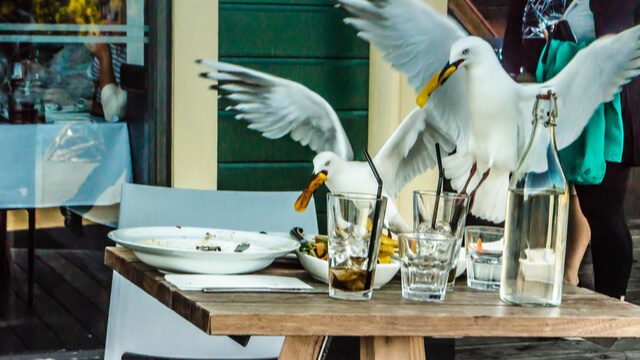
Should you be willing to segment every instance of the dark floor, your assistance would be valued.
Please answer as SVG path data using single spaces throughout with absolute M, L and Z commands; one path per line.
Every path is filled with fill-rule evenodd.
M 61 249 L 37 250 L 35 268 L 35 295 L 33 307 L 27 306 L 26 249 L 13 249 L 14 273 L 10 289 L 0 292 L 0 360 L 11 359 L 102 359 L 105 339 L 111 277 L 111 271 L 103 263 L 103 251 L 99 249 L 109 242 L 99 240 L 90 243 L 92 236 L 85 236 L 77 239 L 93 250 L 77 250 Z M 465 338 L 455 340 L 455 352 L 457 360 L 476 359 L 535 359 L 542 358 L 555 360 L 580 359 L 640 359 L 640 340 L 622 339 L 609 349 L 584 340 L 551 339 L 487 338 Z M 635 230 L 634 235 L 634 266 L 626 300 L 640 304 L 640 264 L 637 259 L 640 255 L 640 230 Z M 357 342 L 337 338 L 328 359 L 347 359 L 358 358 Z M 586 258 L 581 277 L 585 284 L 590 285 L 589 258 Z M 21 234 L 17 234 L 16 245 L 21 245 Z M 39 233 L 42 237 L 56 235 Z M 347 346 L 352 347 L 351 351 L 344 351 Z M 100 229 L 88 230 L 100 233 Z M 347 356 L 334 356 L 339 353 Z

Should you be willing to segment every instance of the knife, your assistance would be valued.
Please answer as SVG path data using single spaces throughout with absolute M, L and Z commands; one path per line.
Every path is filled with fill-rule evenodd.
M 253 293 L 300 293 L 321 294 L 325 294 L 329 293 L 328 288 L 320 289 L 312 289 L 272 288 L 203 288 L 201 292 L 208 293 L 242 293 L 246 292 Z

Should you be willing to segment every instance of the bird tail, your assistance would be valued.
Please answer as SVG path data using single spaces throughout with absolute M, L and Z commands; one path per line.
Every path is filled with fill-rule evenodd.
M 510 172 L 496 167 L 490 169 L 491 170 L 486 180 L 477 188 L 473 205 L 470 210 L 471 214 L 483 219 L 496 223 L 500 223 L 505 220 L 508 189 L 509 183 L 509 176 Z
M 505 220 L 506 210 L 506 204 L 510 172 L 494 167 L 491 170 L 486 180 L 478 187 L 483 174 L 479 169 L 470 181 L 467 190 L 468 193 L 477 188 L 473 206 L 470 210 L 471 214 L 483 219 L 496 223 L 500 223 Z M 468 152 L 458 152 L 443 159 L 443 163 L 446 177 L 450 179 L 452 188 L 458 192 L 462 191 L 467 180 L 475 160 L 472 154 Z
M 472 167 L 475 160 L 469 152 L 456 152 L 456 153 L 446 157 L 442 160 L 445 171 L 445 176 L 450 179 L 452 188 L 458 192 L 461 192 L 469 176 Z M 477 173 L 476 174 L 469 184 L 467 192 L 476 187 L 480 179 Z

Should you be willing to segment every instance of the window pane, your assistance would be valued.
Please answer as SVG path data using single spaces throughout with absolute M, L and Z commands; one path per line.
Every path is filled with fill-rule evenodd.
M 70 207 L 81 214 L 95 206 L 113 205 L 119 203 L 121 183 L 135 181 L 144 182 L 148 175 L 144 173 L 149 156 L 145 120 L 147 101 L 146 80 L 148 65 L 147 56 L 148 30 L 145 0 L 2 0 L 0 4 L 0 147 L 4 150 L 0 156 L 0 167 L 11 170 L 0 176 L 0 208 L 33 208 L 59 206 Z M 106 219 L 92 218 L 99 222 L 115 226 L 116 212 Z

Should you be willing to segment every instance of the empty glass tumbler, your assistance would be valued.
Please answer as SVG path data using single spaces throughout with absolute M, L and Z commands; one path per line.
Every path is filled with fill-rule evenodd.
M 447 289 L 447 279 L 453 264 L 454 249 L 457 243 L 456 239 L 452 234 L 430 231 L 422 233 L 399 234 L 399 241 L 402 285 L 402 297 L 411 300 L 440 302 L 444 300 Z
M 421 233 L 433 230 L 450 234 L 456 238 L 452 268 L 449 274 L 447 291 L 453 291 L 459 254 L 463 239 L 465 223 L 468 212 L 469 199 L 466 194 L 460 194 L 453 192 L 441 192 L 438 197 L 435 191 L 414 191 L 413 203 L 414 207 L 413 215 L 414 219 L 414 232 Z

